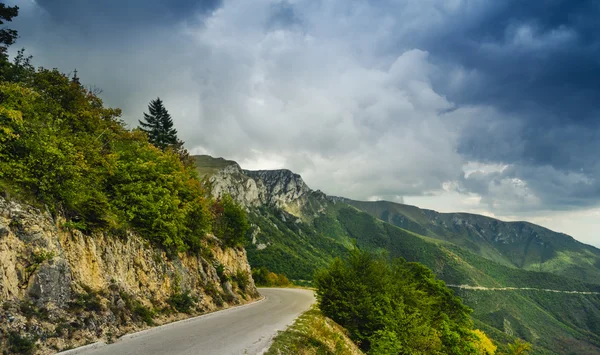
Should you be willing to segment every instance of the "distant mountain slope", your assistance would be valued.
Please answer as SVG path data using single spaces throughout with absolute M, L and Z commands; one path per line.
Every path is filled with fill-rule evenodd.
M 447 283 L 497 287 L 529 287 L 576 291 L 600 291 L 600 286 L 546 272 L 536 272 L 519 269 L 501 252 L 491 245 L 487 247 L 488 254 L 476 253 L 467 248 L 428 232 L 425 227 L 429 217 L 417 207 L 407 206 L 414 214 L 402 215 L 416 226 L 404 229 L 383 221 L 339 198 L 333 198 L 307 187 L 300 176 L 288 170 L 261 171 L 257 172 L 243 170 L 236 164 L 231 164 L 207 177 L 216 194 L 228 193 L 247 208 L 252 225 L 246 248 L 250 264 L 254 267 L 265 266 L 276 273 L 283 273 L 290 278 L 310 280 L 315 270 L 325 266 L 333 257 L 342 256 L 352 248 L 354 241 L 360 248 L 383 251 L 392 257 L 400 257 L 425 264 Z M 499 292 L 466 290 L 456 291 L 474 311 L 476 324 L 502 344 L 516 335 L 534 343 L 538 354 L 565 354 L 567 348 L 579 354 L 600 354 L 600 296 L 546 293 L 533 291 Z M 459 242 L 472 237 L 461 237 L 458 229 L 454 238 Z M 419 225 L 424 229 L 415 233 Z
M 441 213 L 412 206 L 385 201 L 363 202 L 341 198 L 341 200 L 386 222 L 425 236 L 448 241 L 477 254 L 501 264 L 527 270 L 549 272 L 587 282 L 600 284 L 600 249 L 579 242 L 565 234 L 556 232 L 528 222 L 505 222 L 485 216 L 463 213 Z

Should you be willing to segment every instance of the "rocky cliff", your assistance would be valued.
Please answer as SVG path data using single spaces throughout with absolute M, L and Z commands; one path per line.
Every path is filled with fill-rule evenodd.
M 36 348 L 36 353 L 50 353 L 100 340 L 111 341 L 121 335 L 147 327 L 250 301 L 258 297 L 244 249 L 224 248 L 216 238 L 208 236 L 200 254 L 183 253 L 169 257 L 162 250 L 154 248 L 140 237 L 132 234 L 118 236 L 102 233 L 87 235 L 72 229 L 63 219 L 54 220 L 49 214 L 31 206 L 0 198 L 0 303 L 0 350 L 21 353 Z
M 301 176 L 286 169 L 274 170 L 242 170 L 237 163 L 231 161 L 231 164 L 221 168 L 208 177 L 214 196 L 220 196 L 226 193 L 230 195 L 239 203 L 248 208 L 265 206 L 279 208 L 299 218 L 309 218 L 314 217 L 325 209 L 328 202 L 326 195 L 319 191 L 313 191 L 306 185 Z

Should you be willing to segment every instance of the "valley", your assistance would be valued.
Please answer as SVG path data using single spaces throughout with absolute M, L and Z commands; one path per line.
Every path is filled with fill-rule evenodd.
M 217 194 L 228 194 L 247 208 L 251 226 L 246 243 L 249 262 L 253 268 L 264 267 L 298 281 L 310 282 L 315 271 L 327 265 L 330 260 L 346 255 L 353 246 L 424 264 L 449 285 L 471 285 L 454 290 L 472 310 L 476 325 L 500 343 L 505 343 L 517 336 L 533 343 L 537 354 L 562 354 L 571 351 L 580 354 L 594 354 L 600 351 L 600 290 L 597 249 L 577 242 L 571 238 L 530 224 L 510 224 L 480 216 L 467 216 L 459 221 L 455 216 L 439 216 L 435 225 L 434 211 L 421 212 L 417 207 L 380 202 L 394 207 L 397 217 L 390 217 L 391 212 L 371 207 L 379 203 L 362 203 L 331 196 L 309 189 L 299 175 L 286 170 L 251 172 L 243 170 L 234 162 L 202 156 L 195 158 L 201 173 L 208 166 L 221 165 L 221 169 L 203 175 Z M 491 230 L 506 234 L 510 230 L 509 238 L 494 240 Z M 533 289 L 554 290 L 550 292 L 533 291 L 499 292 L 510 289 Z M 570 264 L 562 257 L 565 253 L 586 256 L 572 259 Z M 485 229 L 472 221 L 480 218 L 491 228 Z M 542 270 L 533 266 L 536 257 L 541 260 Z M 387 222 L 403 220 L 400 226 Z M 484 292 L 482 288 L 493 289 L 497 292 Z M 408 211 L 400 217 L 399 209 Z

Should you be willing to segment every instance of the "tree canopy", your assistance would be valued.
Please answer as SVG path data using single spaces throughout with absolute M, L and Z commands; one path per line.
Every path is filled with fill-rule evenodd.
M 320 308 L 323 313 L 347 329 L 351 338 L 358 343 L 361 348 L 371 354 L 494 354 L 495 347 L 488 345 L 489 339 L 474 331 L 470 315 L 471 310 L 441 281 L 436 279 L 432 271 L 421 264 L 398 259 L 389 262 L 384 257 L 354 248 L 347 259 L 335 259 L 328 268 L 317 273 L 315 280 Z

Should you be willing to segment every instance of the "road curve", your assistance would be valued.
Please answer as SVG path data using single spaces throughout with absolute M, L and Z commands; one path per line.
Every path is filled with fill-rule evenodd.
M 260 293 L 265 296 L 265 300 L 247 305 L 205 315 L 189 321 L 168 325 L 152 331 L 132 336 L 126 336 L 121 340 L 103 347 L 77 353 L 88 355 L 111 355 L 115 354 L 126 355 L 140 354 L 147 355 L 189 355 L 204 354 L 209 355 L 260 354 L 266 350 L 271 340 L 278 330 L 283 330 L 289 325 L 303 312 L 307 310 L 315 300 L 313 292 L 308 290 L 293 289 L 260 288 Z

